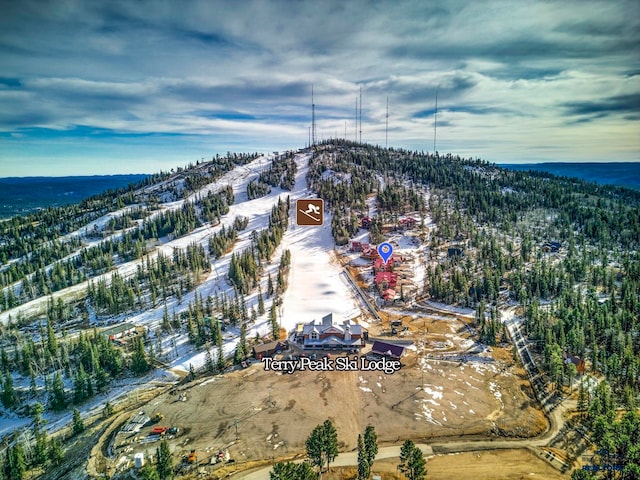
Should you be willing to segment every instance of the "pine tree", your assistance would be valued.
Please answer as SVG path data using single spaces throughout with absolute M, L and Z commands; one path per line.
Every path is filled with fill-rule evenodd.
M 5 408 L 10 409 L 14 408 L 18 404 L 18 399 L 13 385 L 13 381 L 11 373 L 7 372 L 4 377 L 3 388 L 1 396 L 1 401 Z
M 162 441 L 156 451 L 156 468 L 160 479 L 163 480 L 168 479 L 173 477 L 173 461 L 167 440 L 162 440 Z
M 26 468 L 26 461 L 22 445 L 16 442 L 15 444 L 7 449 L 3 469 L 4 478 L 14 480 L 22 480 L 25 478 Z
M 73 394 L 73 400 L 75 404 L 80 403 L 87 398 L 86 391 L 86 374 L 81 363 L 75 375 Z
M 327 419 L 322 426 L 323 428 L 324 450 L 324 454 L 327 461 L 327 470 L 329 466 L 338 455 L 338 433 L 330 420 Z
M 144 344 L 142 338 L 134 338 L 132 342 L 133 352 L 131 363 L 131 369 L 134 374 L 139 375 L 146 373 L 150 370 L 151 366 L 147 359 L 147 356 L 144 348 Z
M 375 429 L 372 425 L 368 425 L 365 430 L 364 435 L 364 444 L 366 455 L 367 462 L 370 470 L 378 453 L 377 435 Z
M 67 398 L 61 376 L 60 376 L 59 372 L 56 372 L 53 381 L 51 389 L 52 389 L 51 395 L 49 400 L 51 409 L 55 411 L 59 411 L 64 409 L 67 404 Z
M 205 367 L 210 374 L 214 374 L 215 372 L 215 368 L 212 356 L 211 351 L 210 349 L 207 349 L 205 356 Z
M 265 311 L 265 307 L 264 303 L 263 294 L 261 288 L 262 287 L 259 287 L 258 296 L 258 314 L 260 315 L 264 315 Z
M 423 480 L 426 474 L 425 461 L 421 450 L 410 440 L 406 440 L 401 448 L 399 470 L 404 473 L 409 480 Z
M 114 410 L 113 405 L 108 401 L 107 401 L 103 409 L 103 416 L 107 418 L 114 414 Z
M 312 466 L 317 467 L 322 470 L 324 463 L 324 444 L 323 425 L 317 425 L 306 440 L 306 451 Z
M 46 431 L 37 430 L 33 433 L 36 441 L 33 456 L 33 463 L 37 465 L 43 465 L 46 463 L 48 456 L 48 439 Z
M 108 384 L 108 379 L 106 371 L 102 367 L 98 366 L 95 371 L 95 384 L 97 392 L 101 393 Z
M 226 362 L 223 351 L 222 345 L 221 344 L 217 346 L 216 363 L 216 371 L 221 373 L 225 370 L 226 366 Z
M 30 362 L 29 367 L 29 372 L 30 384 L 29 391 L 32 396 L 35 396 L 37 393 L 37 389 L 35 372 Z
M 171 328 L 170 324 L 169 317 L 168 309 L 166 301 L 165 301 L 164 305 L 162 321 L 161 326 L 162 331 L 168 332 Z
M 41 403 L 37 402 L 31 406 L 31 415 L 33 419 L 34 431 L 39 431 L 40 427 L 46 422 L 43 420 L 42 415 L 44 412 L 44 408 Z
M 73 413 L 72 427 L 72 431 L 74 435 L 77 435 L 83 432 L 85 429 L 84 423 L 80 414 L 79 410 L 74 408 Z
M 270 472 L 270 480 L 318 480 L 318 473 L 314 472 L 312 467 L 307 461 L 300 463 L 287 462 L 285 463 L 280 462 L 275 464 Z
M 271 279 L 271 275 L 269 272 L 268 277 L 267 290 L 267 294 L 270 298 L 274 293 L 274 288 L 272 278 Z
M 586 410 L 588 406 L 587 401 L 586 389 L 584 383 L 585 382 L 580 382 L 578 393 L 577 408 L 577 410 L 582 412 Z
M 49 443 L 47 455 L 49 461 L 52 465 L 57 466 L 61 465 L 64 459 L 64 451 L 61 442 L 56 438 L 51 438 Z
M 57 342 L 54 331 L 52 327 L 51 321 L 47 318 L 47 345 L 48 351 L 51 355 L 51 356 L 55 357 L 58 349 Z
M 148 459 L 147 460 L 144 465 L 139 471 L 139 477 L 142 480 L 159 480 L 160 478 L 157 469 L 152 465 Z
M 270 308 L 269 316 L 269 320 L 271 327 L 272 335 L 274 340 L 278 340 L 280 335 L 280 329 L 277 318 L 275 299 Z
M 363 438 L 359 433 L 357 443 L 357 449 L 358 453 L 357 457 L 358 465 L 358 480 L 367 480 L 370 472 L 370 468 L 367 457 L 367 454 Z
M 218 345 L 218 342 L 222 340 L 222 336 L 220 322 L 216 320 L 213 324 L 212 328 L 211 329 L 211 342 L 214 344 Z
M 241 352 L 242 356 L 246 358 L 248 354 L 249 350 L 248 349 L 246 337 L 246 332 L 247 328 L 245 323 L 243 323 L 240 328 L 240 337 L 238 345 L 241 350 Z

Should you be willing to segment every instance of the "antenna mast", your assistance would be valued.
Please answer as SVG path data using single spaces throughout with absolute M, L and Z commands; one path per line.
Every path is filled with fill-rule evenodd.
M 388 126 L 389 112 L 389 108 L 388 95 L 387 97 L 387 101 L 386 116 L 386 120 L 385 139 L 385 148 L 389 147 L 388 146 Z
M 315 112 L 314 94 L 313 87 L 313 83 L 312 85 L 312 140 L 312 145 L 315 146 L 316 144 L 316 131 Z
M 359 120 L 359 142 L 362 143 L 362 88 L 360 85 L 360 101 Z
M 358 138 L 358 98 L 356 95 L 355 102 L 355 136 L 354 140 L 357 144 Z
M 438 98 L 438 91 L 436 90 L 435 104 L 434 119 L 434 144 L 433 151 L 435 155 L 436 149 L 436 143 L 437 123 L 437 114 L 438 102 L 437 104 Z

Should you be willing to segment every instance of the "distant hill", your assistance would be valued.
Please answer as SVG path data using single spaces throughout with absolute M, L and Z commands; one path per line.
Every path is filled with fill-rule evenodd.
M 139 182 L 148 176 L 144 174 L 130 174 L 128 175 L 81 176 L 57 177 L 14 177 L 0 178 L 0 218 L 8 218 L 15 215 L 28 214 L 40 208 L 54 207 L 77 203 L 86 198 L 109 189 L 124 187 L 131 183 Z
M 532 170 L 545 172 L 560 176 L 575 177 L 585 180 L 601 184 L 608 184 L 640 190 L 640 162 L 595 163 L 564 163 L 511 164 L 502 164 L 498 166 L 513 170 L 524 171 Z

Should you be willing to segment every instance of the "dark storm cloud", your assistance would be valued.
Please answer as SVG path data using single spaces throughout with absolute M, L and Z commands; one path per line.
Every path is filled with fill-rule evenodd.
M 0 84 L 1 86 L 10 87 L 21 87 L 22 83 L 19 78 L 9 77 L 0 77 Z
M 634 93 L 634 94 L 613 96 L 601 100 L 593 101 L 569 102 L 563 104 L 569 115 L 588 116 L 594 116 L 598 118 L 614 114 L 624 113 L 627 114 L 637 114 L 640 110 L 640 93 Z
M 245 80 L 238 83 L 229 83 L 218 85 L 213 85 L 185 82 L 174 85 L 168 85 L 163 89 L 165 94 L 189 101 L 214 102 L 226 101 L 234 104 L 238 102 L 258 102 L 291 101 L 309 94 L 309 86 L 307 82 L 296 81 L 277 83 L 269 83 L 256 79 L 255 81 Z

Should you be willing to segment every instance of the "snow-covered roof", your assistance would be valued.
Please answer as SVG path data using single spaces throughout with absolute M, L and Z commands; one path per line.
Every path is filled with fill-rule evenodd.
M 321 321 L 315 320 L 303 326 L 302 330 L 302 334 L 306 336 L 310 335 L 312 333 L 316 333 L 320 335 L 327 333 L 343 336 L 347 328 L 352 335 L 362 335 L 362 327 L 350 320 L 345 320 L 340 324 L 334 323 L 328 324 L 326 320 L 328 316 L 325 316 Z

